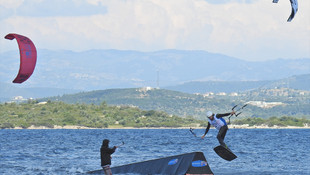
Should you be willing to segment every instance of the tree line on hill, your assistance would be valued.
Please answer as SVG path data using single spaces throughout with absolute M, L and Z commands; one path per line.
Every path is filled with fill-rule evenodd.
M 0 104 L 0 128 L 2 129 L 19 127 L 23 128 L 27 128 L 31 126 L 44 126 L 50 128 L 54 128 L 55 125 L 62 126 L 70 125 L 90 127 L 93 128 L 113 128 L 132 127 L 136 128 L 147 127 L 151 128 L 154 127 L 207 127 L 207 120 L 197 120 L 190 116 L 184 117 L 179 117 L 175 115 L 171 115 L 164 112 L 152 110 L 142 110 L 136 107 L 122 106 L 111 106 L 104 102 L 99 105 L 91 104 L 69 104 L 62 102 L 56 102 L 48 101 L 44 103 L 33 100 L 30 100 L 26 103 L 22 103 L 18 104 L 14 103 L 8 103 Z M 280 118 L 274 117 L 267 119 L 258 118 L 254 117 L 255 118 L 250 118 L 235 120 L 231 123 L 236 124 L 263 125 L 262 124 L 270 126 L 274 125 L 283 126 L 291 125 L 292 126 L 302 126 L 306 124 L 310 125 L 310 120 L 290 117 L 282 117 Z
M 135 107 L 121 106 L 109 106 L 104 102 L 99 105 L 89 104 L 68 104 L 61 102 L 53 102 L 49 101 L 46 103 L 37 103 L 37 101 L 30 101 L 27 103 L 18 104 L 14 103 L 8 103 L 0 104 L 0 128 L 11 128 L 18 127 L 27 128 L 31 126 L 44 126 L 52 128 L 56 125 L 63 126 L 70 125 L 90 127 L 94 128 L 133 127 L 178 127 L 195 125 L 199 124 L 203 126 L 207 123 L 191 118 L 183 118 L 163 112 L 151 110 L 147 111 Z
M 267 119 L 257 118 L 256 117 L 250 118 L 238 119 L 233 121 L 233 124 L 238 125 L 248 124 L 250 126 L 257 126 L 264 125 L 269 127 L 276 126 L 284 127 L 287 126 L 295 126 L 299 127 L 310 126 L 310 120 L 303 118 L 297 118 L 285 116 L 281 117 L 271 117 Z

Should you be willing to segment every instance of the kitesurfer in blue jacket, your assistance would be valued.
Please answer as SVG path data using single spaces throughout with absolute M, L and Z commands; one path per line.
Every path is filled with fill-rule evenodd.
M 211 125 L 213 125 L 218 131 L 219 129 L 218 135 L 217 133 L 217 138 L 220 144 L 221 145 L 226 148 L 227 148 L 227 146 L 224 142 L 224 140 L 226 133 L 228 129 L 227 123 L 223 117 L 228 116 L 235 114 L 235 112 L 233 111 L 229 113 L 219 114 L 215 114 L 210 111 L 208 111 L 207 114 L 208 120 L 208 124 L 204 134 L 201 138 L 203 139 L 205 137 L 209 130 Z
M 110 169 L 111 161 L 111 154 L 113 154 L 118 146 L 115 146 L 111 148 L 109 148 L 109 141 L 108 139 L 104 139 L 102 143 L 101 150 L 100 148 L 101 156 L 101 165 L 104 171 L 105 175 L 112 175 L 111 168 Z

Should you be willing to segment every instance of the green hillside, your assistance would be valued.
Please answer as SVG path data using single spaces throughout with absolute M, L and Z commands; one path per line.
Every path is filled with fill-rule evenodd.
M 207 110 L 211 110 L 217 113 L 229 112 L 235 104 L 242 104 L 251 102 L 239 117 L 256 117 L 267 118 L 275 116 L 290 116 L 302 118 L 303 117 L 310 118 L 310 92 L 288 89 L 271 89 L 267 90 L 251 91 L 235 96 L 228 94 L 224 95 L 218 94 L 208 95 L 208 96 L 200 94 L 190 94 L 174 91 L 162 89 L 133 88 L 131 89 L 119 89 L 101 90 L 61 96 L 42 99 L 39 101 L 45 101 L 49 100 L 54 101 L 61 101 L 72 104 L 93 104 L 98 105 L 104 102 L 110 105 L 122 105 L 138 107 L 143 110 L 149 110 L 164 111 L 169 114 L 183 117 L 190 116 L 199 119 L 205 119 L 205 114 Z M 277 105 L 273 105 L 275 101 Z M 267 107 L 261 106 L 259 105 L 264 105 Z
M 276 125 L 277 126 L 295 126 L 302 127 L 306 125 L 310 126 L 310 120 L 309 120 L 302 118 L 302 119 L 290 117 L 282 116 L 284 117 L 271 117 L 267 119 L 257 118 L 249 118 L 239 119 L 234 121 L 233 124 L 240 125 L 247 124 L 250 126 L 254 126 L 254 125 L 258 126 L 261 125 L 265 125 L 271 127 Z
M 62 126 L 71 125 L 91 127 L 95 128 L 134 127 L 166 127 L 199 126 L 206 126 L 206 121 L 200 121 L 190 118 L 182 118 L 162 112 L 151 110 L 147 111 L 132 107 L 124 106 L 109 106 L 105 103 L 101 103 L 100 105 L 87 104 L 68 104 L 61 102 L 53 102 L 49 101 L 46 103 L 38 103 L 35 101 L 30 101 L 27 103 L 20 103 L 22 104 L 10 103 L 0 104 L 0 128 L 11 128 L 18 127 L 27 128 L 32 125 L 37 126 L 44 126 L 52 128 L 56 125 Z
M 189 116 L 193 116 L 197 118 L 204 115 L 207 109 L 211 110 L 223 111 L 230 110 L 233 103 L 227 100 L 223 99 L 216 100 L 205 98 L 201 95 L 190 94 L 162 89 L 156 89 L 148 90 L 136 88 L 130 89 L 115 89 L 94 91 L 56 97 L 41 99 L 40 101 L 52 100 L 52 101 L 56 100 L 61 101 L 72 104 L 77 103 L 95 104 L 99 104 L 104 101 L 110 105 L 125 105 L 138 107 L 144 110 L 149 110 L 164 111 L 172 115 L 177 115 L 182 117 Z
M 135 107 L 121 106 L 110 106 L 105 103 L 101 103 L 100 105 L 88 104 L 68 104 L 61 102 L 52 102 L 50 101 L 46 102 L 28 101 L 28 103 L 22 103 L 18 104 L 14 103 L 8 103 L 0 104 L 0 129 L 13 128 L 17 127 L 26 128 L 33 126 L 44 126 L 50 128 L 54 128 L 55 125 L 60 126 L 74 125 L 75 126 L 82 126 L 94 128 L 115 128 L 132 127 L 137 128 L 146 127 L 150 128 L 155 127 L 206 127 L 207 123 L 206 121 L 197 120 L 190 117 L 183 118 L 163 112 L 151 110 L 148 111 L 139 109 Z M 273 117 L 265 119 L 254 117 L 234 120 L 232 123 L 237 125 L 248 124 L 251 126 L 255 125 L 282 126 L 302 126 L 310 124 L 310 120 L 290 117 L 284 117 Z

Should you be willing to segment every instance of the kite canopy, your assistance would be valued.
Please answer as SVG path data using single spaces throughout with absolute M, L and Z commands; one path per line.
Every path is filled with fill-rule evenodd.
M 291 5 L 292 9 L 291 13 L 287 21 L 288 22 L 290 22 L 294 17 L 298 10 L 298 1 L 296 0 L 290 0 Z M 273 0 L 273 3 L 278 3 L 279 0 Z
M 24 36 L 17 34 L 11 33 L 7 35 L 6 34 L 5 39 L 13 40 L 15 38 L 18 44 L 20 53 L 20 66 L 18 74 L 14 80 L 13 79 L 13 83 L 22 83 L 28 79 L 32 74 L 35 68 L 37 57 L 37 52 L 35 47 L 32 41 L 28 38 Z
M 290 0 L 292 9 L 291 14 L 288 19 L 287 21 L 290 22 L 294 17 L 298 10 L 298 4 L 297 0 Z

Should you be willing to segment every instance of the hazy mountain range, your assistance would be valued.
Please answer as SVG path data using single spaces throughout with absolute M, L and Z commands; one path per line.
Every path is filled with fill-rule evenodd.
M 310 91 L 310 74 L 305 74 L 301 75 L 292 76 L 287 78 L 276 80 L 254 81 L 196 81 L 188 82 L 181 84 L 173 86 L 165 87 L 165 89 L 173 90 L 188 93 L 201 93 L 212 92 L 216 93 L 223 92 L 227 93 L 236 92 L 241 92 L 258 89 L 264 89 L 285 88 L 303 90 Z
M 242 81 L 234 91 L 240 91 L 270 83 L 271 81 L 284 79 L 295 75 L 310 74 L 310 58 L 282 59 L 277 59 L 270 61 L 250 62 L 220 54 L 203 51 L 165 50 L 154 52 L 124 51 L 122 50 L 91 50 L 82 52 L 42 50 L 38 50 L 37 66 L 32 76 L 27 81 L 22 84 L 15 84 L 11 83 L 17 74 L 19 67 L 19 55 L 18 50 L 0 53 L 0 98 L 18 94 L 12 92 L 17 91 L 22 95 L 24 91 L 36 98 L 44 96 L 50 96 L 67 93 L 74 93 L 78 91 L 86 91 L 119 88 L 131 88 L 148 86 L 165 88 L 193 93 L 199 91 L 193 90 L 182 90 L 181 86 L 200 87 L 204 90 L 208 89 L 213 90 L 209 84 L 207 89 L 202 83 L 209 82 L 238 82 Z M 253 87 L 242 88 L 245 81 L 251 81 Z M 30 93 L 28 88 L 40 88 L 42 93 L 36 89 Z M 212 88 L 214 89 L 226 86 L 222 85 L 217 85 Z M 196 85 L 192 85 L 193 81 Z
M 160 87 L 177 85 L 185 82 L 194 81 L 218 80 L 225 81 L 268 80 L 275 80 L 289 77 L 295 75 L 306 74 L 310 73 L 310 58 L 301 58 L 293 60 L 282 59 L 278 59 L 270 61 L 250 62 L 220 54 L 211 53 L 203 51 L 165 50 L 154 52 L 147 52 L 112 50 L 91 50 L 82 52 L 42 50 L 38 50 L 37 66 L 33 75 L 23 86 L 28 87 L 49 87 L 67 89 L 94 90 L 99 89 L 137 87 L 148 86 L 156 87 L 158 81 Z M 0 54 L 0 82 L 10 83 L 15 77 L 18 71 L 19 65 L 19 55 L 18 51 L 5 52 Z

